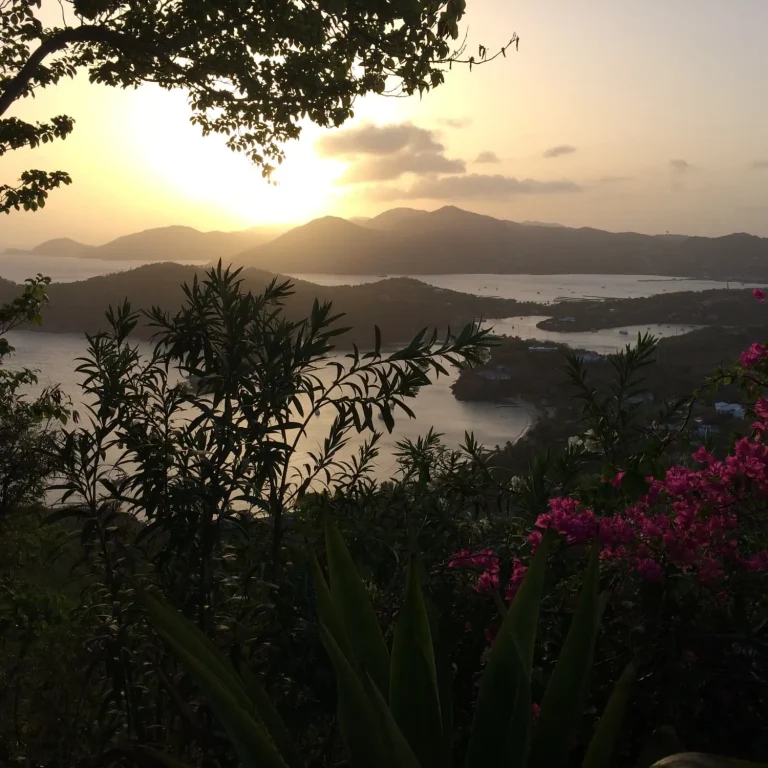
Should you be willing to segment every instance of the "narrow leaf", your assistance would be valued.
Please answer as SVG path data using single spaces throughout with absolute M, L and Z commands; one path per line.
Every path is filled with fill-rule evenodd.
M 524 692 L 529 690 L 531 667 L 551 535 L 546 534 L 505 616 L 489 656 L 478 696 L 466 760 L 466 768 L 485 768 L 498 762 L 499 758 L 506 750 L 511 728 L 525 737 L 530 728 L 530 695 L 522 711 Z M 522 766 L 528 746 L 525 741 L 517 746 Z
M 566 764 L 573 735 L 582 716 L 587 696 L 595 645 L 604 601 L 598 593 L 599 581 L 599 546 L 597 540 L 593 545 L 584 583 L 572 621 L 544 697 L 532 741 L 531 768 L 557 768 Z
M 356 660 L 370 674 L 383 696 L 387 697 L 389 690 L 389 654 L 374 610 L 366 590 L 340 532 L 330 516 L 325 516 L 325 531 L 331 594 Z
M 431 632 L 422 592 L 412 559 L 406 577 L 406 593 L 405 600 L 396 624 L 392 648 L 390 690 L 390 704 L 393 716 L 423 768 L 436 768 L 442 763 L 443 737 L 437 677 Z
M 582 764 L 582 768 L 603 768 L 612 764 L 612 758 L 624 719 L 631 689 L 635 679 L 637 670 L 634 660 L 627 665 L 615 686 L 607 703 L 593 736 Z

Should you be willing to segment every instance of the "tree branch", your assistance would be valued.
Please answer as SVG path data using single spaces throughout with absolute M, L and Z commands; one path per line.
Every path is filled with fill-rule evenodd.
M 4 114 L 23 93 L 26 87 L 35 76 L 43 61 L 49 56 L 64 49 L 71 44 L 82 43 L 100 43 L 124 50 L 130 49 L 135 50 L 139 47 L 134 37 L 99 26 L 82 26 L 75 28 L 68 28 L 60 30 L 44 41 L 31 55 L 23 66 L 0 93 L 0 117 Z

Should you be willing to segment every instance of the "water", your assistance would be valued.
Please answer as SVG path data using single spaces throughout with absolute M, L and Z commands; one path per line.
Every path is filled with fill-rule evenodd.
M 453 274 L 449 275 L 412 275 L 408 276 L 433 286 L 476 295 L 497 297 L 522 301 L 543 303 L 590 298 L 637 298 L 684 291 L 701 291 L 713 289 L 764 287 L 749 283 L 736 283 L 645 275 L 536 275 Z M 320 285 L 355 285 L 380 281 L 383 276 L 310 274 L 295 274 L 293 277 Z
M 583 332 L 559 332 L 542 330 L 536 327 L 537 323 L 547 319 L 547 316 L 522 316 L 493 320 L 487 323 L 497 334 L 529 340 L 533 339 L 546 342 L 565 344 L 573 348 L 583 349 L 601 354 L 608 354 L 620 351 L 628 344 L 636 342 L 638 334 L 650 333 L 659 338 L 683 335 L 702 326 L 688 325 L 654 324 L 646 326 L 627 326 Z
M 39 273 L 49 277 L 54 282 L 73 282 L 108 274 L 130 270 L 154 262 L 138 260 L 115 260 L 91 259 L 62 256 L 48 256 L 37 254 L 0 254 L 0 277 L 18 283 Z M 179 263 L 201 266 L 208 262 L 190 260 Z
M 531 411 L 523 407 L 500 407 L 490 403 L 470 403 L 458 401 L 452 394 L 451 385 L 459 374 L 453 370 L 447 377 L 439 377 L 432 386 L 424 388 L 415 399 L 409 403 L 417 418 L 412 420 L 402 413 L 397 414 L 395 429 L 391 435 L 386 432 L 383 422 L 375 421 L 376 427 L 384 432 L 380 445 L 380 457 L 376 466 L 376 475 L 381 478 L 391 477 L 397 467 L 393 454 L 396 441 L 406 438 L 414 439 L 425 434 L 431 426 L 443 434 L 445 444 L 456 448 L 464 441 L 464 432 L 473 432 L 480 442 L 489 447 L 501 446 L 518 439 L 532 423 Z M 16 354 L 7 362 L 10 368 L 24 367 L 39 369 L 40 386 L 60 384 L 63 391 L 70 396 L 76 409 L 82 409 L 84 404 L 79 387 L 80 375 L 75 372 L 77 358 L 83 356 L 86 350 L 86 340 L 78 335 L 22 331 L 13 331 L 5 336 L 16 349 Z M 326 436 L 335 412 L 331 407 L 322 411 L 310 421 L 306 438 L 302 442 L 295 462 L 301 463 L 308 451 L 317 450 Z M 348 459 L 355 450 L 351 446 L 343 455 Z M 140 348 L 149 351 L 149 344 L 137 342 Z M 343 363 L 343 354 L 333 358 Z

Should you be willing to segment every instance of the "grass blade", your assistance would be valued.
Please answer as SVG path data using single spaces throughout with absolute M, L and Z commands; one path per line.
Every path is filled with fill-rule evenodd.
M 389 693 L 390 658 L 376 615 L 366 590 L 340 532 L 330 516 L 325 517 L 325 531 L 331 594 L 355 660 L 368 672 L 385 698 Z
M 582 764 L 582 768 L 603 768 L 611 764 L 612 758 L 625 716 L 630 694 L 636 675 L 637 670 L 634 660 L 627 665 L 615 686 L 607 703 L 593 736 Z
M 443 734 L 436 669 L 431 631 L 422 592 L 412 559 L 406 577 L 406 597 L 396 624 L 391 658 L 390 701 L 391 710 L 397 724 L 423 768 L 436 768 L 442 763 L 443 747 Z

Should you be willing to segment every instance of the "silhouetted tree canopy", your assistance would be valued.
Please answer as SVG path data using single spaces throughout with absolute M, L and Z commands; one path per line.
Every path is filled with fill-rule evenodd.
M 205 133 L 225 134 L 229 148 L 245 153 L 268 175 L 283 158 L 282 142 L 298 137 L 304 118 L 324 127 L 340 125 L 352 115 L 355 98 L 370 93 L 415 94 L 440 85 L 451 62 L 482 63 L 493 58 L 482 45 L 477 58 L 465 56 L 463 43 L 452 50 L 450 41 L 459 38 L 458 25 L 465 11 L 465 0 L 140 0 L 59 0 L 61 25 L 47 28 L 41 19 L 41 0 L 0 0 L 0 154 L 65 137 L 74 129 L 71 117 L 56 116 L 47 123 L 28 123 L 14 117 L 2 118 L 15 102 L 86 69 L 91 81 L 126 88 L 152 81 L 164 88 L 188 90 L 193 122 Z M 42 207 L 49 190 L 72 181 L 65 172 L 25 172 L 18 186 L 0 185 L 0 210 Z

